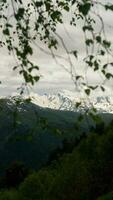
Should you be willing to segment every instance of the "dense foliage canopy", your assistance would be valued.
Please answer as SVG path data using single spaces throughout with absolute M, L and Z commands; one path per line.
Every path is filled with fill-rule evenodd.
M 103 91 L 105 90 L 103 86 L 106 79 L 112 79 L 113 75 L 109 69 L 109 66 L 113 64 L 111 61 L 112 55 L 111 43 L 106 36 L 106 29 L 104 25 L 103 17 L 98 10 L 113 12 L 113 5 L 110 1 L 78 0 L 57 0 L 29 0 L 25 1 L 21 0 L 0 0 L 0 34 L 1 38 L 0 43 L 0 47 L 5 47 L 9 50 L 9 54 L 13 54 L 13 55 L 16 60 L 16 64 L 13 68 L 13 70 L 17 70 L 24 78 L 24 83 L 21 89 L 21 94 L 23 91 L 24 85 L 32 85 L 39 80 L 40 76 L 37 70 L 39 70 L 39 66 L 32 62 L 32 56 L 34 52 L 34 48 L 33 44 L 41 41 L 47 45 L 50 50 L 53 57 L 57 59 L 57 55 L 55 53 L 58 48 L 58 45 L 60 42 L 65 51 L 68 57 L 68 61 L 70 65 L 70 69 L 67 70 L 71 75 L 72 79 L 76 85 L 81 87 L 81 89 L 84 88 L 86 95 L 90 95 L 91 90 L 95 90 L 99 87 Z M 76 60 L 79 53 L 78 49 L 74 49 L 70 52 L 63 39 L 57 32 L 57 28 L 59 24 L 64 24 L 65 15 L 70 16 L 68 21 L 70 26 L 75 27 L 75 38 L 78 27 L 83 31 L 84 36 L 84 40 L 86 55 L 83 59 L 84 64 L 86 68 L 90 68 L 101 73 L 103 77 L 103 81 L 101 85 L 89 85 L 86 79 L 78 73 L 76 72 L 75 63 L 72 62 L 72 56 L 74 56 Z M 103 63 L 103 57 L 106 58 Z
M 43 200 L 75 200 L 85 200 L 83 199 L 92 200 L 112 200 L 113 196 L 113 158 L 112 154 L 113 148 L 113 121 L 109 126 L 103 130 L 102 134 L 100 135 L 95 132 L 90 134 L 87 138 L 82 140 L 79 145 L 75 147 L 71 153 L 65 154 L 56 161 L 54 161 L 51 165 L 40 170 L 41 171 L 31 173 L 24 181 L 19 187 L 15 188 L 10 185 L 10 189 L 8 191 L 7 189 L 0 192 L 0 200 L 20 200 L 18 199 L 26 200 L 38 200 L 36 199 Z M 16 167 L 14 172 L 10 171 L 11 176 L 9 180 L 11 185 L 12 181 L 11 177 L 14 178 L 16 171 L 17 173 L 19 168 L 21 173 L 23 166 L 20 169 L 20 165 L 15 165 Z M 20 177 L 18 172 L 18 178 L 22 178 L 22 172 Z M 17 185 L 19 180 L 17 179 Z

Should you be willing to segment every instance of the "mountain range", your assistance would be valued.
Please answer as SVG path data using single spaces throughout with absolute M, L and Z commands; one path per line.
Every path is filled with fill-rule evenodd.
M 17 97 L 13 98 L 4 98 L 0 99 L 0 174 L 3 173 L 4 169 L 8 166 L 14 161 L 19 161 L 23 162 L 26 166 L 34 168 L 39 168 L 45 164 L 48 160 L 50 154 L 57 148 L 62 146 L 62 141 L 64 138 L 79 137 L 82 132 L 84 126 L 87 131 L 88 125 L 85 120 L 81 127 L 79 131 L 75 132 L 75 123 L 79 114 L 74 112 L 68 111 L 60 111 L 47 108 L 43 108 L 31 102 L 25 100 L 21 100 Z
M 83 99 L 82 103 L 78 109 L 75 105 L 82 100 L 74 96 L 71 92 L 63 91 L 64 92 L 53 95 L 35 95 L 31 95 L 31 101 L 26 100 L 19 97 L 1 98 L 0 101 L 0 174 L 4 173 L 4 169 L 12 163 L 12 162 L 17 160 L 23 162 L 27 166 L 34 168 L 39 168 L 46 164 L 48 160 L 51 153 L 58 147 L 62 148 L 62 142 L 65 138 L 72 139 L 79 139 L 84 132 L 88 134 L 90 132 L 90 128 L 95 126 L 96 122 L 90 116 L 86 115 L 82 120 L 81 109 L 83 112 L 86 108 L 90 109 L 90 102 L 88 103 Z M 112 110 L 112 106 L 109 101 L 111 100 L 106 97 L 98 97 L 95 104 L 100 108 L 98 110 L 103 120 L 107 124 L 113 119 Z M 79 126 L 79 129 L 76 127 Z
M 80 97 L 76 92 L 72 92 L 67 90 L 62 90 L 62 91 L 55 94 L 45 94 L 41 95 L 34 93 L 33 92 L 30 96 L 33 103 L 42 107 L 45 107 L 58 110 L 78 111 L 82 111 L 85 109 L 91 109 L 92 107 L 96 108 L 98 112 L 102 113 L 103 112 L 113 113 L 113 97 L 111 97 L 107 95 L 102 96 L 84 97 Z

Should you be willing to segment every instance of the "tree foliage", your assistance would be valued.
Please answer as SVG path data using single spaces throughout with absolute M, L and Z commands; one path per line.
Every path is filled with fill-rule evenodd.
M 23 77 L 25 82 L 22 88 L 21 93 L 23 92 L 24 85 L 34 85 L 40 78 L 40 74 L 36 71 L 39 70 L 39 66 L 34 64 L 32 61 L 32 56 L 34 52 L 33 46 L 34 42 L 38 43 L 39 40 L 46 44 L 51 51 L 54 57 L 55 57 L 53 50 L 58 48 L 59 40 L 62 44 L 65 50 L 68 55 L 68 59 L 70 66 L 70 71 L 71 77 L 76 85 L 80 84 L 80 87 L 83 87 L 86 94 L 88 96 L 90 95 L 91 91 L 97 89 L 98 87 L 103 91 L 105 90 L 103 84 L 107 78 L 109 81 L 113 76 L 113 74 L 108 69 L 111 64 L 112 67 L 113 63 L 108 61 L 108 58 L 104 64 L 102 60 L 104 56 L 112 56 L 111 47 L 111 43 L 106 37 L 106 32 L 102 16 L 95 11 L 97 6 L 99 9 L 103 9 L 107 12 L 108 11 L 113 11 L 113 4 L 106 2 L 86 0 L 58 0 L 39 0 L 29 0 L 25 1 L 21 0 L 0 0 L 0 35 L 1 33 L 0 47 L 6 47 L 9 53 L 13 55 L 16 59 L 17 64 L 13 66 L 13 70 L 18 70 Z M 57 26 L 60 24 L 64 24 L 64 15 L 71 12 L 71 16 L 69 22 L 70 26 L 75 27 L 75 33 L 76 35 L 77 26 L 79 26 L 79 23 L 82 24 L 81 29 L 84 34 L 84 43 L 86 47 L 86 57 L 83 59 L 85 67 L 93 69 L 94 72 L 97 71 L 103 75 L 104 77 L 102 85 L 98 85 L 94 86 L 88 84 L 84 77 L 72 70 L 73 68 L 73 64 L 71 58 L 72 54 L 77 60 L 78 52 L 77 48 L 70 53 L 64 42 L 62 37 L 57 33 Z M 99 29 L 96 28 L 99 22 Z
M 112 154 L 113 148 L 113 120 L 110 125 L 103 130 L 102 136 L 97 133 L 92 133 L 86 138 L 81 141 L 77 147 L 75 147 L 71 153 L 65 154 L 56 161 L 55 161 L 49 166 L 41 169 L 37 172 L 34 172 L 27 177 L 24 182 L 19 185 L 19 187 L 14 190 L 10 189 L 11 190 L 5 190 L 0 192 L 0 199 L 7 200 L 5 199 L 11 200 L 15 199 L 15 200 L 19 199 L 24 200 L 31 200 L 31 199 L 35 200 L 39 199 L 40 200 L 70 200 L 85 200 L 83 199 L 91 200 L 89 199 L 96 200 L 111 200 L 113 197 L 113 158 Z

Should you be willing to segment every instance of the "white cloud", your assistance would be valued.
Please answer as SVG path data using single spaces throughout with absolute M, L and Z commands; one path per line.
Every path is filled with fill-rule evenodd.
M 59 65 L 56 64 L 54 59 L 50 55 L 45 53 L 35 46 L 34 47 L 34 54 L 32 58 L 33 61 L 40 66 L 40 70 L 39 72 L 42 76 L 41 80 L 35 85 L 34 90 L 38 92 L 38 91 L 42 92 L 59 90 L 60 89 L 74 89 L 74 85 L 71 79 L 69 74 Z M 80 27 L 76 28 L 77 27 L 73 28 L 68 24 L 68 17 L 66 14 L 65 19 L 65 26 L 61 25 L 58 28 L 58 32 L 62 37 L 67 48 L 70 51 L 74 49 L 79 51 L 79 61 L 73 58 L 72 59 L 73 64 L 76 70 L 81 74 L 83 74 L 85 69 L 86 68 L 82 67 L 83 63 L 82 60 L 85 55 L 85 49 L 83 43 L 84 37 L 82 31 L 80 31 Z M 0 94 L 9 94 L 13 92 L 16 92 L 16 88 L 20 86 L 22 81 L 22 78 L 17 74 L 19 73 L 15 71 L 12 71 L 12 66 L 16 65 L 15 64 L 14 57 L 8 55 L 5 49 L 1 49 L 0 56 L 0 79 L 3 83 L 0 87 Z M 107 35 L 108 39 L 113 41 L 112 37 L 113 31 L 112 27 L 108 27 L 110 23 L 111 25 L 113 14 L 111 13 L 106 14 L 101 9 L 100 13 L 103 17 L 105 24 L 108 24 L 106 27 L 107 31 Z M 99 75 L 95 73 L 91 70 L 90 69 L 87 73 L 87 77 L 89 77 L 89 82 L 92 84 L 96 84 L 100 82 L 100 75 Z M 59 49 L 55 53 L 66 58 L 67 58 L 66 52 L 65 51 L 60 42 Z M 70 69 L 70 66 L 68 62 L 61 59 L 57 60 L 62 64 L 68 69 Z M 46 47 L 45 45 L 38 41 L 37 40 L 37 44 L 41 46 L 41 48 L 42 48 L 50 53 L 50 52 Z M 112 85 L 112 82 L 110 82 L 110 85 Z M 65 30 L 66 28 L 67 32 Z

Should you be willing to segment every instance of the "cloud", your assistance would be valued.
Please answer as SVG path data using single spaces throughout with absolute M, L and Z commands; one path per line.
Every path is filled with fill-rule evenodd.
M 70 70 L 70 66 L 68 56 L 61 43 L 60 41 L 58 51 L 55 51 L 55 54 L 58 54 L 57 61 L 61 65 L 58 65 L 51 55 L 49 54 L 51 54 L 50 50 L 48 50 L 46 46 L 39 41 L 37 41 L 37 44 L 33 44 L 34 51 L 34 55 L 32 57 L 32 61 L 40 66 L 39 74 L 43 75 L 42 76 L 40 80 L 33 89 L 37 92 L 48 91 L 53 91 L 62 89 L 67 89 L 72 90 L 75 88 L 70 75 L 65 69 L 65 68 L 69 70 Z M 77 72 L 83 75 L 84 75 L 85 67 L 83 67 L 83 64 L 82 59 L 84 58 L 85 54 L 84 38 L 83 32 L 81 30 L 81 23 L 76 27 L 72 28 L 69 24 L 69 15 L 65 14 L 64 19 L 65 22 L 64 25 L 59 25 L 57 30 L 59 34 L 63 39 L 68 51 L 77 50 L 78 50 L 79 54 L 79 58 L 78 62 L 72 55 L 71 57 L 73 65 Z M 13 56 L 9 56 L 7 53 L 6 49 L 1 49 L 0 56 L 0 79 L 3 83 L 0 87 L 0 94 L 8 94 L 8 95 L 13 92 L 16 92 L 16 88 L 20 86 L 22 82 L 22 78 L 17 74 L 19 73 L 15 71 L 12 71 L 12 67 L 15 65 L 15 61 Z M 107 13 L 106 13 L 102 10 L 99 11 L 103 17 L 105 24 L 107 24 L 105 27 L 107 31 L 107 37 L 108 39 L 113 41 L 112 36 L 113 30 L 111 26 L 108 25 L 112 24 L 112 20 L 113 14 L 109 12 Z M 101 79 L 99 74 L 97 73 L 93 74 L 95 73 L 91 70 L 87 70 L 87 76 L 89 83 L 93 84 L 97 84 L 100 83 Z M 38 48 L 41 47 L 44 51 L 42 51 Z M 62 59 L 58 57 L 63 57 L 66 59 Z M 100 28 L 98 23 L 97 29 Z M 49 53 L 44 53 L 45 50 Z M 112 83 L 110 82 L 110 86 L 111 88 Z M 103 63 L 104 61 L 107 58 L 104 58 Z M 64 67 L 61 66 L 64 65 Z

